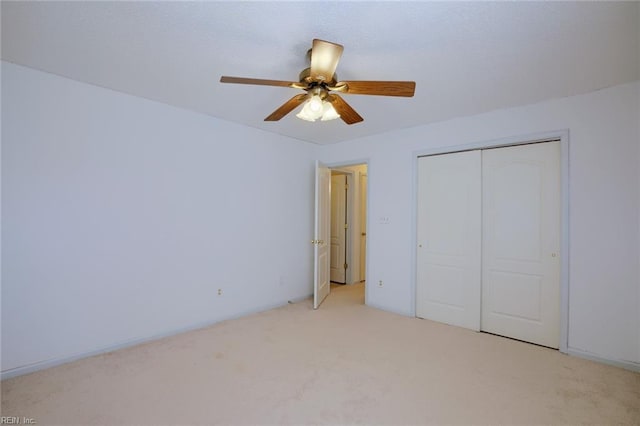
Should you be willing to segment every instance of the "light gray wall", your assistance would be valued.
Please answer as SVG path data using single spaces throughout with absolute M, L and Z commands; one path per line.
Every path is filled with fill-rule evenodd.
M 369 161 L 368 281 L 386 283 L 367 290 L 371 305 L 407 315 L 413 313 L 412 248 L 415 185 L 412 168 L 416 152 L 561 129 L 570 131 L 570 296 L 569 349 L 611 360 L 640 362 L 640 124 L 640 82 L 587 94 L 428 125 L 329 146 L 316 146 L 2 62 L 2 371 L 14 371 L 204 324 L 281 304 L 312 291 L 312 246 L 308 243 L 313 227 L 313 161 L 316 157 L 330 164 Z M 390 217 L 389 225 L 379 224 L 379 217 Z
M 346 162 L 365 158 L 369 160 L 368 282 L 384 281 L 384 287 L 371 286 L 368 293 L 370 305 L 411 316 L 414 308 L 413 272 L 414 198 L 416 189 L 413 172 L 414 159 L 418 152 L 441 147 L 452 147 L 488 141 L 565 129 L 569 130 L 570 239 L 569 280 L 569 351 L 619 362 L 640 363 L 640 329 L 639 208 L 640 83 L 636 82 L 587 94 L 428 125 L 324 147 L 319 152 L 320 160 L 327 163 Z M 390 217 L 390 224 L 380 224 L 379 217 Z
M 312 293 L 312 247 L 308 242 L 313 230 L 313 160 L 316 146 L 242 126 L 3 62 L 2 80 L 2 371 L 63 359 L 279 305 Z

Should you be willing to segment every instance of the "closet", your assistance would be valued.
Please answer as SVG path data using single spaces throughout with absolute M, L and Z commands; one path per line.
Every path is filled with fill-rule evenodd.
M 554 348 L 559 346 L 560 324 L 560 141 L 551 141 L 530 144 L 427 156 L 418 159 L 416 316 L 479 331 L 484 331 Z

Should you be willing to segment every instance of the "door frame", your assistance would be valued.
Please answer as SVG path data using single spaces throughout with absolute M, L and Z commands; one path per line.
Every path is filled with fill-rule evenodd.
M 411 224 L 412 228 L 411 289 L 411 304 L 410 309 L 411 315 L 416 317 L 417 266 L 417 218 L 418 196 L 418 158 L 423 156 L 452 153 L 464 151 L 514 146 L 558 140 L 560 141 L 560 210 L 560 251 L 560 333 L 559 352 L 568 353 L 569 301 L 569 166 L 569 129 L 562 129 L 553 131 L 481 141 L 462 145 L 456 145 L 419 150 L 412 153 L 412 180 L 413 184 L 412 197 L 412 213 Z
M 367 217 L 369 217 L 370 207 L 370 178 L 371 172 L 370 159 L 366 159 L 324 163 L 329 169 L 345 173 L 348 177 L 348 184 L 352 187 L 360 182 L 355 182 L 355 172 L 350 170 L 346 170 L 343 168 L 361 165 L 367 165 L 367 185 L 366 210 Z M 352 247 L 347 252 L 347 263 L 351 265 L 353 255 L 359 255 L 360 251 L 356 254 L 353 249 L 354 246 L 353 241 L 353 232 L 357 231 L 360 236 L 360 229 L 354 231 L 352 225 L 354 221 L 354 214 L 360 214 L 353 209 L 354 200 L 353 195 L 355 191 L 348 191 L 347 213 L 351 231 L 347 234 L 348 242 L 348 247 Z M 359 272 L 350 267 L 347 271 L 347 284 L 353 283 L 356 278 L 359 282 Z M 369 305 L 369 285 L 365 284 L 365 305 Z M 366 276 L 369 276 L 369 256 L 365 257 L 365 270 Z M 369 237 L 365 241 L 366 252 L 369 253 Z
M 366 242 L 367 224 L 369 220 L 367 207 L 368 193 L 367 195 L 368 187 L 368 169 L 366 173 L 361 173 L 357 184 L 359 189 L 360 205 L 360 211 L 355 213 L 359 215 L 360 234 L 360 248 L 359 252 L 360 264 L 360 269 L 358 272 L 360 282 L 366 281 Z M 363 245 L 362 243 L 363 222 L 364 224 L 364 238 L 365 242 Z M 362 183 L 363 177 L 367 179 L 363 187 Z M 365 202 L 362 204 L 363 191 L 365 195 L 364 198 Z M 363 221 L 362 214 L 363 210 L 365 216 Z M 365 260 L 364 264 L 362 260 L 363 256 Z M 364 257 L 363 255 L 363 249 L 364 250 Z

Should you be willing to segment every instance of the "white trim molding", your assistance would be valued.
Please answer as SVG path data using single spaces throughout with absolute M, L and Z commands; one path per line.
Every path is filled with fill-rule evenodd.
M 637 372 L 640 372 L 640 363 L 632 361 L 622 360 L 616 360 L 605 358 L 599 356 L 583 350 L 573 348 L 569 348 L 566 353 L 571 356 L 575 356 L 581 358 L 605 364 L 629 370 Z

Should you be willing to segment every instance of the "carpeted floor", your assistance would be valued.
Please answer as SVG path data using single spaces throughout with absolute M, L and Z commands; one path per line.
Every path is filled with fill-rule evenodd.
M 320 310 L 313 311 L 310 300 L 127 349 L 89 358 L 2 382 L 2 416 L 23 416 L 35 419 L 39 425 L 63 424 L 67 425 L 322 424 L 640 424 L 640 374 L 565 355 L 549 349 L 504 338 L 380 311 L 363 305 L 363 286 L 335 286 Z

